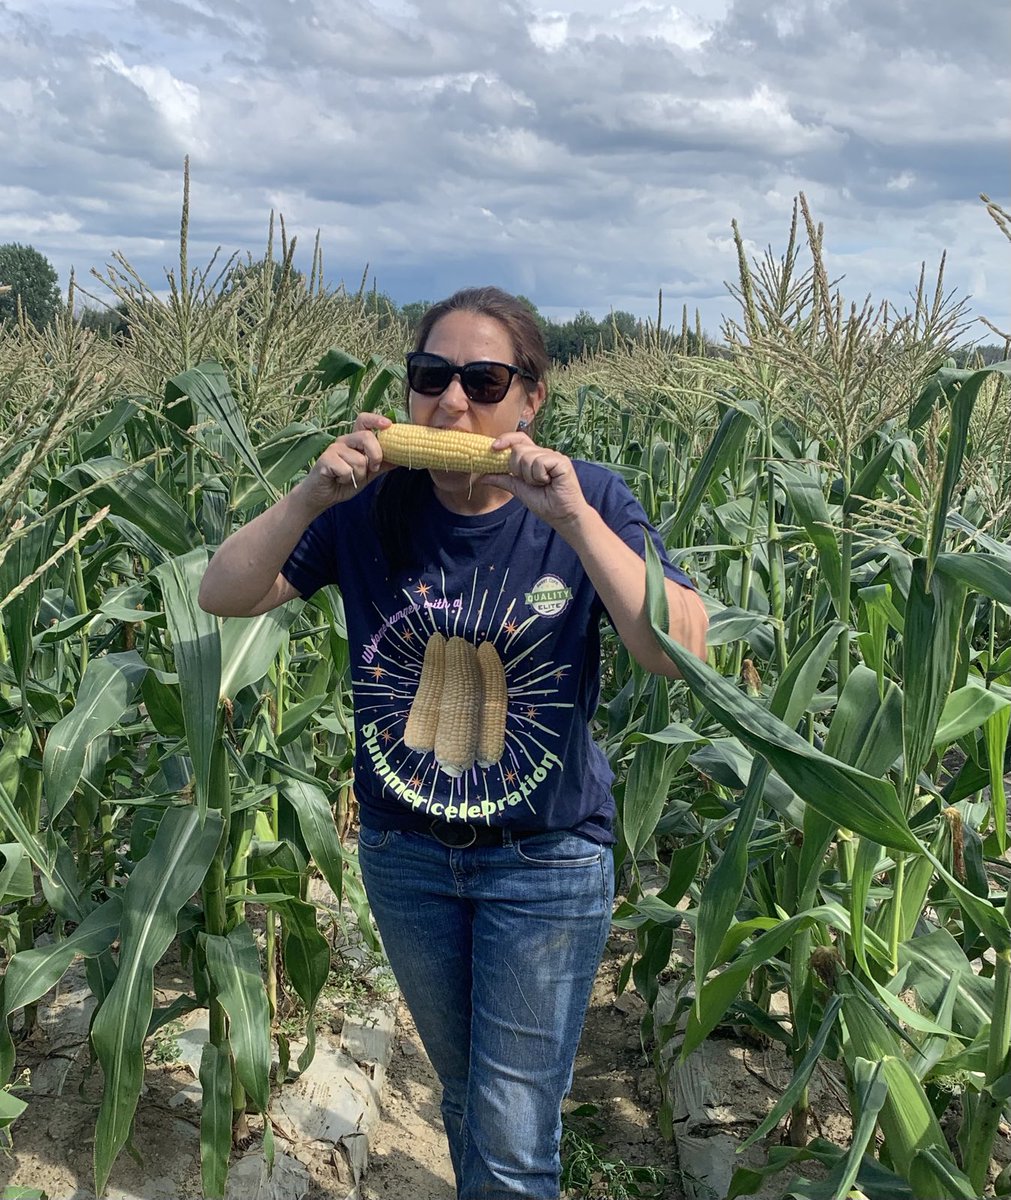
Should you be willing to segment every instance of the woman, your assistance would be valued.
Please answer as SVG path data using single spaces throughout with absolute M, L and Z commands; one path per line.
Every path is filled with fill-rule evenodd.
M 656 644 L 645 610 L 644 512 L 615 473 L 536 445 L 527 432 L 545 398 L 546 351 L 536 323 L 524 303 L 495 288 L 462 291 L 426 311 L 408 365 L 408 406 L 412 423 L 488 435 L 509 454 L 509 473 L 475 478 L 456 472 L 392 469 L 375 434 L 390 423 L 378 414 L 360 413 L 350 434 L 337 439 L 289 495 L 230 537 L 215 554 L 203 581 L 199 603 L 219 615 L 253 615 L 332 583 L 341 587 L 352 653 L 356 732 L 355 788 L 360 807 L 360 861 L 367 894 L 395 975 L 443 1086 L 442 1111 L 461 1200 L 552 1200 L 559 1195 L 561 1113 L 592 985 L 610 925 L 613 895 L 611 772 L 589 732 L 599 693 L 599 618 L 605 612 L 630 652 L 645 669 L 670 676 L 676 672 Z M 649 530 L 665 566 L 672 638 L 703 656 L 706 612 L 686 576 L 670 564 L 654 531 Z M 468 718 L 494 725 L 492 693 L 505 675 L 505 697 L 489 742 L 467 752 L 447 747 Z

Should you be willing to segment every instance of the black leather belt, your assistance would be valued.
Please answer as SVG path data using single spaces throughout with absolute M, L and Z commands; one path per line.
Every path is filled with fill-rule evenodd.
M 510 827 L 476 825 L 433 819 L 424 831 L 432 836 L 443 845 L 452 848 L 459 848 L 501 846 L 506 843 L 506 834 L 510 841 L 544 832 L 544 830 L 527 830 Z

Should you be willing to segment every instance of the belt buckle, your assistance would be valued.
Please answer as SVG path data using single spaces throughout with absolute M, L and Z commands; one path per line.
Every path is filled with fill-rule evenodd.
M 467 848 L 473 845 L 477 838 L 477 830 L 472 826 L 464 824 L 455 825 L 443 820 L 433 820 L 430 825 L 430 832 L 437 841 L 448 848 Z M 456 835 L 464 832 L 470 836 L 466 841 L 456 839 Z M 449 831 L 451 837 L 457 840 L 446 840 L 442 835 L 443 830 Z

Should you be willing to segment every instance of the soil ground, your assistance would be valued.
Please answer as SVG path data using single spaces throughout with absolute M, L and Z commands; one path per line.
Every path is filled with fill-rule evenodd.
M 655 1073 L 641 1047 L 639 1028 L 644 1003 L 632 992 L 616 998 L 615 983 L 632 943 L 631 935 L 614 931 L 598 975 L 576 1063 L 572 1093 L 566 1104 L 567 1127 L 590 1140 L 582 1142 L 583 1158 L 597 1164 L 591 1185 L 567 1191 L 567 1200 L 612 1200 L 637 1194 L 612 1183 L 617 1164 L 663 1172 L 664 1182 L 655 1186 L 638 1179 L 641 1197 L 685 1200 L 675 1147 L 660 1135 L 657 1117 L 660 1099 Z M 13 1153 L 0 1156 L 0 1187 L 16 1185 L 43 1190 L 50 1200 L 92 1200 L 92 1140 L 101 1089 L 101 1071 L 88 1071 L 84 1049 L 88 1016 L 76 999 L 61 1008 L 33 1042 L 19 1046 L 18 1063 L 34 1070 L 28 1110 L 12 1127 Z M 361 1200 L 455 1200 L 452 1173 L 439 1110 L 439 1086 L 408 1014 L 401 1004 L 390 1067 L 382 1091 L 382 1119 L 371 1131 L 371 1162 L 361 1189 Z M 133 1136 L 136 1158 L 127 1147 L 116 1162 L 105 1200 L 196 1200 L 200 1195 L 199 1138 L 199 1085 L 165 1047 L 149 1058 Z M 708 1123 L 696 1128 L 696 1137 L 722 1136 L 719 1152 L 726 1161 L 778 1099 L 791 1076 L 789 1066 L 776 1046 L 764 1049 L 734 1037 L 716 1037 L 704 1045 Z M 277 1148 L 295 1154 L 310 1177 L 307 1200 L 344 1200 L 350 1190 L 347 1168 L 328 1144 L 312 1142 L 287 1147 L 280 1140 Z M 812 1080 L 813 1133 L 846 1145 L 850 1128 L 839 1084 L 827 1063 Z M 187 982 L 182 971 L 163 980 L 162 1003 Z M 785 1176 L 758 1192 L 758 1200 L 782 1194 Z M 762 1162 L 766 1148 L 759 1144 L 748 1157 L 751 1164 Z M 337 1003 L 330 1027 L 339 1035 L 341 1016 Z M 52 1078 L 61 1061 L 68 1070 L 65 1081 Z M 1008 1158 L 1007 1138 L 1000 1143 L 1001 1166 Z M 612 1184 L 606 1183 L 601 1172 L 611 1162 Z M 585 1106 L 594 1106 L 591 1116 L 578 1115 Z M 84 981 L 73 996 L 85 997 Z

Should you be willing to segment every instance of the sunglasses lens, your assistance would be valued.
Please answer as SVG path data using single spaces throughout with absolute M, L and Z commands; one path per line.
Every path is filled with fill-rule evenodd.
M 453 372 L 452 364 L 439 356 L 418 353 L 410 357 L 408 364 L 408 381 L 411 389 L 420 394 L 432 396 L 441 394 L 449 385 Z
M 408 356 L 407 373 L 409 386 L 415 393 L 432 397 L 440 395 L 448 388 L 454 375 L 459 373 L 463 390 L 470 400 L 476 403 L 498 403 L 506 396 L 515 370 L 506 364 L 490 362 L 474 362 L 458 367 L 440 355 L 417 352 Z
M 478 403 L 496 403 L 502 400 L 509 390 L 512 374 L 506 365 L 491 363 L 468 364 L 463 370 L 461 377 L 464 390 L 471 400 Z

